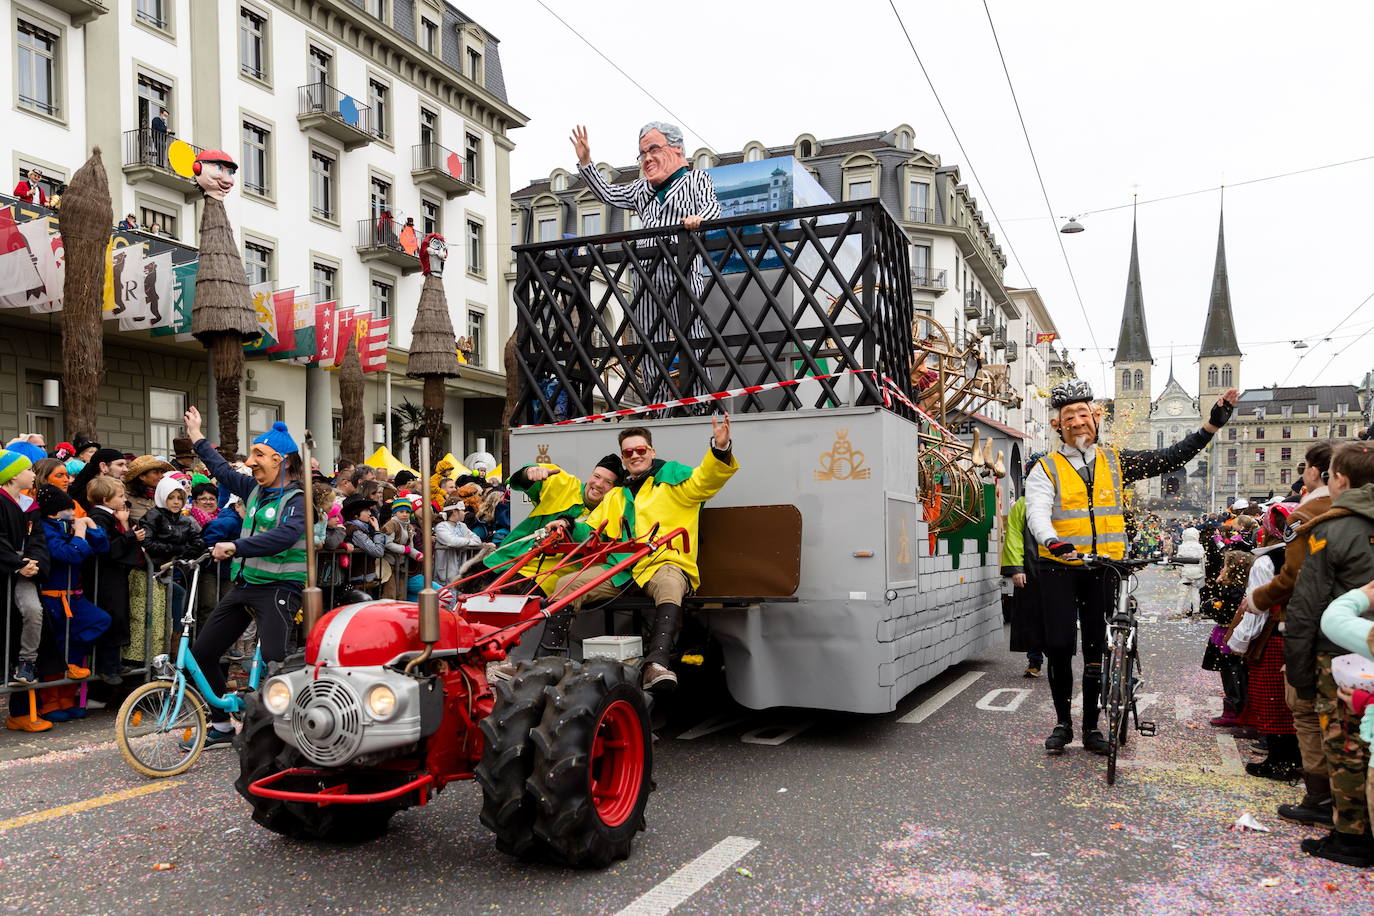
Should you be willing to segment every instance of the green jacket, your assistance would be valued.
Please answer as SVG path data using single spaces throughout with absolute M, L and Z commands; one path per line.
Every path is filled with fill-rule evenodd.
M 1000 560 L 1000 574 L 1005 577 L 1024 572 L 1026 503 L 1024 497 L 1019 497 L 1008 512 L 1003 538 Z

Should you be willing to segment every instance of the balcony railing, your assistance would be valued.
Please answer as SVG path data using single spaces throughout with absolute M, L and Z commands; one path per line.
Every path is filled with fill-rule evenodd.
M 401 268 L 405 274 L 419 270 L 418 251 L 419 231 L 414 225 L 407 225 L 392 216 L 379 216 L 360 220 L 357 225 L 357 250 L 363 262 L 378 261 Z
M 372 109 L 340 90 L 324 82 L 315 82 L 298 87 L 298 120 L 303 128 L 313 128 L 342 141 L 347 149 L 353 149 L 370 143 L 375 135 Z
M 1005 346 L 1006 353 L 1005 358 L 1008 363 L 1016 362 L 1018 358 L 1018 345 L 1016 341 L 1006 341 Z
M 1005 349 L 1008 345 L 1007 336 L 1005 327 L 999 327 L 994 330 L 992 340 L 992 345 L 994 349 Z
M 172 144 L 178 142 L 178 137 L 165 131 L 159 131 L 148 128 L 140 128 L 124 132 L 123 157 L 123 171 L 130 184 L 146 181 L 190 195 L 196 193 L 196 186 L 191 179 L 174 171 L 169 160 L 169 150 Z M 200 147 L 187 143 L 192 152 L 198 155 L 203 151 Z
M 467 164 L 459 154 L 435 142 L 417 144 L 412 147 L 412 176 L 417 184 L 426 185 L 442 192 L 450 199 L 477 190 L 477 185 L 468 174 Z
M 908 220 L 913 222 L 933 224 L 938 222 L 935 209 L 926 207 L 908 207 Z
M 975 319 L 981 316 L 982 312 L 982 300 L 981 293 L 969 290 L 965 292 L 963 311 L 965 319 Z
M 912 281 L 913 287 L 927 289 L 937 289 L 942 290 L 947 289 L 947 270 L 924 267 L 915 267 L 912 271 Z

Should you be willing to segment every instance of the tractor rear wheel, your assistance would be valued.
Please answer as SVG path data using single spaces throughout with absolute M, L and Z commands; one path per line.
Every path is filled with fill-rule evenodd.
M 384 834 L 393 815 L 409 803 L 339 804 L 322 807 L 311 803 L 291 802 L 252 795 L 249 785 L 262 778 L 297 766 L 312 766 L 311 761 L 276 735 L 272 716 L 263 705 L 260 695 L 254 692 L 246 700 L 242 729 L 235 743 L 240 758 L 240 776 L 235 782 L 235 789 L 251 804 L 253 821 L 274 832 L 295 839 L 350 843 L 366 841 Z M 334 782 L 343 782 L 359 774 L 340 771 Z
M 628 856 L 635 833 L 645 828 L 644 811 L 652 788 L 652 740 L 648 705 L 637 670 L 611 659 L 594 659 L 580 665 L 573 664 L 549 695 L 540 726 L 530 733 L 535 752 L 533 771 L 526 785 L 537 804 L 534 832 L 559 862 L 576 867 L 600 868 Z
M 483 797 L 480 821 L 496 834 L 496 848 L 509 855 L 524 858 L 537 858 L 545 849 L 533 834 L 535 808 L 526 788 L 526 781 L 532 772 L 534 753 L 530 740 L 530 731 L 542 721 L 546 699 L 545 690 L 561 681 L 570 663 L 560 657 L 547 657 L 520 663 L 513 678 L 492 683 L 495 697 L 493 711 L 478 724 L 484 738 L 483 756 L 475 772 Z

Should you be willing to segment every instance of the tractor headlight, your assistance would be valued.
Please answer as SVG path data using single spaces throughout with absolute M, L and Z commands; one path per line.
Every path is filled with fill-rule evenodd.
M 289 707 L 292 697 L 291 685 L 287 679 L 280 677 L 270 679 L 263 691 L 263 701 L 268 711 L 277 716 L 283 715 Z
M 378 684 L 369 690 L 366 701 L 369 713 L 374 719 L 385 720 L 393 716 L 397 709 L 397 699 L 393 690 L 385 684 Z

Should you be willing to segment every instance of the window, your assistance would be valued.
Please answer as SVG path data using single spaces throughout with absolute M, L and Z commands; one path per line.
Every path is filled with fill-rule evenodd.
M 1225 486 L 1230 487 L 1235 487 L 1237 483 L 1237 472 L 1234 470 L 1228 470 L 1226 473 L 1226 481 Z
M 1228 466 L 1234 466 L 1238 464 L 1238 449 L 1234 448 L 1229 448 L 1227 451 L 1227 460 L 1226 462 Z
M 808 158 L 814 155 L 814 148 L 810 139 L 803 139 L 798 143 L 797 150 L 797 156 L 800 158 Z
M 908 202 L 910 210 L 909 217 L 912 221 L 921 222 L 932 222 L 929 206 L 929 185 L 926 181 L 909 181 Z
M 1265 482 L 1265 469 L 1261 467 L 1253 468 L 1253 482 L 1257 485 L 1263 485 Z
M 1157 432 L 1156 439 L 1156 449 L 1162 449 L 1165 447 L 1165 435 L 1162 430 Z
M 469 79 L 476 83 L 482 83 L 482 54 L 474 48 L 469 47 L 466 52 L 467 60 L 467 75 Z
M 1284 426 L 1281 430 L 1281 438 L 1286 439 L 1292 439 L 1292 430 L 1291 426 Z
M 1348 428 L 1347 424 L 1339 424 L 1337 427 L 1337 438 L 1343 439 L 1348 437 Z
M 282 408 L 280 404 L 249 400 L 247 404 L 247 425 L 248 435 L 250 439 L 267 432 L 271 429 L 272 424 L 282 419 Z
M 465 176 L 468 181 L 477 186 L 481 186 L 481 158 L 482 152 L 481 148 L 482 142 L 480 136 L 468 133 L 465 140 L 465 151 L 464 164 Z
M 1308 427 L 1308 436 L 1311 438 L 1318 438 L 1319 434 L 1318 426 L 1312 425 Z
M 389 86 L 379 81 L 374 79 L 369 81 L 368 88 L 369 105 L 371 106 L 375 135 L 385 140 L 390 134 L 390 115 L 388 98 L 389 94 Z
M 468 271 L 472 273 L 480 274 L 484 272 L 483 252 L 483 240 L 482 236 L 483 226 L 477 222 L 468 219 L 467 223 Z
M 1219 380 L 1219 374 L 1218 367 L 1213 364 L 1208 367 L 1206 375 L 1208 387 L 1217 387 Z
M 336 221 L 336 201 L 335 162 L 333 157 L 318 151 L 311 151 L 311 206 L 313 215 L 329 221 Z
M 392 187 L 389 181 L 374 175 L 370 179 L 369 203 L 370 207 L 370 215 L 373 220 L 378 219 L 383 213 L 391 211 L 391 201 Z
M 421 46 L 427 52 L 438 57 L 440 50 L 439 28 L 433 21 L 421 18 Z
M 514 246 L 521 243 L 520 234 L 520 221 L 518 216 L 513 216 L 510 225 L 510 244 Z
M 1257 440 L 1261 440 L 1265 439 L 1265 428 L 1261 427 L 1257 427 L 1255 431 L 1255 437 Z
M 537 239 L 541 242 L 552 241 L 558 239 L 557 218 L 540 218 L 537 223 L 538 234 Z
M 1131 383 L 1131 371 L 1123 369 L 1121 373 L 1121 389 L 1124 391 L 1130 389 Z
M 1281 409 L 1283 419 L 1292 419 L 1292 405 L 1284 405 Z
M 61 115 L 57 65 L 58 55 L 58 36 L 23 19 L 18 19 L 17 58 L 18 102 L 21 107 L 46 115 L 55 117 Z
M 848 189 L 847 200 L 853 200 L 864 199 L 872 197 L 873 186 L 871 180 L 855 180 L 848 183 Z
M 420 143 L 426 146 L 437 143 L 439 136 L 438 128 L 439 118 L 438 114 L 429 108 L 422 106 L 420 110 Z M 437 154 L 426 150 L 426 156 L 425 167 L 439 167 Z
M 139 217 L 140 225 L 151 234 L 165 235 L 171 238 L 179 238 L 178 227 L 178 218 L 176 209 L 172 207 L 159 207 L 155 205 L 142 204 L 139 209 Z
M 272 266 L 273 250 L 269 246 L 251 242 L 244 242 L 244 264 L 247 281 L 250 286 L 269 282 L 272 275 Z
M 1237 439 L 1237 430 L 1233 427 L 1228 427 L 1228 439 L 1233 441 Z
M 426 199 L 421 199 L 421 222 L 424 234 L 427 235 L 431 233 L 442 234 L 441 221 L 441 208 L 439 203 Z
M 898 148 L 905 150 L 911 150 L 913 143 L 913 138 L 910 132 L 903 130 L 899 130 L 896 136 L 896 144 Z
M 333 301 L 337 298 L 336 293 L 337 265 L 314 261 L 312 265 L 312 294 L 317 303 Z
M 1280 470 L 1280 482 L 1283 484 L 1292 484 L 1292 469 L 1288 468 L 1284 468 Z
M 383 279 L 372 278 L 370 288 L 370 302 L 371 314 L 377 318 L 386 318 L 391 316 L 394 288 L 392 283 Z
M 1140 391 L 1144 390 L 1144 381 L 1143 370 L 1137 369 L 1134 373 L 1134 381 L 1133 385 L 1134 389 Z
M 241 73 L 258 80 L 267 79 L 266 22 L 265 16 L 247 7 L 240 7 L 239 47 L 239 61 Z
M 1280 460 L 1283 462 L 1290 462 L 1292 459 L 1292 447 L 1282 447 L 1280 451 Z
M 1317 415 L 1317 404 L 1309 404 L 1307 410 L 1309 418 L 1315 418 Z
M 310 45 L 308 49 L 307 66 L 307 84 L 327 84 L 331 83 L 332 61 L 332 55 L 327 51 L 315 45 Z
M 166 30 L 169 24 L 167 19 L 164 0 L 137 0 L 135 14 L 137 20 L 160 30 Z
M 914 276 L 914 282 L 919 286 L 924 286 L 932 284 L 931 257 L 932 250 L 930 245 L 913 245 L 911 249 L 911 263 Z
M 137 106 L 137 123 L 142 130 L 149 130 L 152 126 L 153 119 L 158 117 L 163 109 L 171 109 L 171 87 L 144 72 L 139 72 L 136 80 Z M 166 136 L 145 135 L 145 142 L 141 145 L 142 164 L 156 165 L 167 169 L 166 151 L 167 141 Z
M 245 120 L 242 124 L 242 175 L 243 187 L 246 192 L 266 197 L 270 196 L 269 181 L 269 131 L 255 123 Z
M 382 21 L 386 21 L 386 13 L 387 11 L 386 0 L 366 0 L 365 7 L 366 11 L 371 15 Z
M 560 172 L 554 175 L 551 181 L 551 190 L 555 192 L 561 192 L 566 191 L 568 186 L 567 175 Z
M 1223 364 L 1221 371 L 1221 386 L 1228 389 L 1232 384 L 1232 368 L 1230 364 Z
M 1343 403 L 1336 405 L 1336 415 L 1339 417 L 1343 417 L 1347 416 L 1348 404 Z
M 468 314 L 468 335 L 472 340 L 472 354 L 470 360 L 471 364 L 479 367 L 483 365 L 483 355 L 485 347 L 485 313 L 469 307 Z
M 599 211 L 592 213 L 584 213 L 581 217 L 581 234 L 585 236 L 601 234 L 602 230 L 602 215 Z
M 1265 449 L 1261 447 L 1255 449 L 1255 462 L 1265 462 Z
M 171 455 L 173 451 L 173 439 L 182 435 L 183 416 L 187 408 L 187 395 L 183 391 L 153 388 L 148 389 L 149 402 L 148 412 L 149 420 L 149 452 L 156 455 Z

